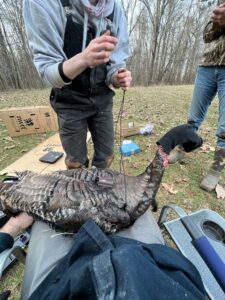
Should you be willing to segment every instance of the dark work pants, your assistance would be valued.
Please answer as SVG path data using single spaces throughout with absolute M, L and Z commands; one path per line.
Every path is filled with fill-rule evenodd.
M 61 142 L 64 149 L 66 153 L 66 163 L 68 168 L 71 164 L 71 168 L 75 167 L 79 167 L 86 164 L 88 160 L 87 155 L 87 141 L 86 143 L 88 129 L 91 134 L 94 147 L 94 154 L 92 162 L 92 166 L 93 165 L 100 168 L 104 168 L 109 166 L 109 161 L 112 160 L 113 155 L 114 141 L 113 122 L 112 107 L 111 103 L 105 108 L 94 112 L 81 119 L 77 120 L 77 116 L 78 112 L 71 110 L 66 110 L 62 112 L 58 113 L 59 129 Z

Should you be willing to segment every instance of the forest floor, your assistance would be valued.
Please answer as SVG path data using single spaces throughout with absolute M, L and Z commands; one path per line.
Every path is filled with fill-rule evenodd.
M 132 175 L 136 175 L 142 172 L 153 158 L 156 151 L 156 141 L 171 128 L 175 126 L 186 122 L 188 109 L 192 94 L 193 86 L 169 86 L 135 87 L 130 89 L 125 96 L 125 102 L 123 114 L 123 120 L 127 122 L 133 122 L 136 124 L 143 124 L 154 123 L 154 129 L 151 135 L 146 136 L 138 135 L 127 138 L 138 144 L 141 150 L 139 154 L 133 155 L 124 159 L 124 162 L 126 174 Z M 216 98 L 209 110 L 208 115 L 199 132 L 204 140 L 203 146 L 199 149 L 189 154 L 179 163 L 167 166 L 157 197 L 159 209 L 155 216 L 157 220 L 160 210 L 165 204 L 174 203 L 181 206 L 187 213 L 207 208 L 215 211 L 225 217 L 225 199 L 218 198 L 215 192 L 208 193 L 200 189 L 199 184 L 202 178 L 206 173 L 212 161 L 215 147 L 215 131 L 217 126 L 218 112 L 218 102 Z M 41 134 L 29 135 L 16 138 L 9 138 L 5 127 L 1 119 L 0 121 L 0 137 L 1 141 L 0 156 L 0 170 L 4 168 L 20 157 L 25 153 L 47 138 L 50 134 Z M 43 90 L 30 90 L 6 92 L 0 94 L 0 109 L 18 106 L 48 105 L 49 89 Z M 23 273 L 23 265 L 16 263 L 13 267 L 8 270 L 0 283 L 0 291 L 10 289 L 12 292 L 10 299 L 19 299 L 20 290 Z M 116 122 L 122 99 L 122 92 L 117 90 L 114 99 L 114 118 Z M 120 157 L 118 143 L 119 139 L 118 136 L 115 145 L 115 157 L 114 162 L 111 168 L 118 171 L 120 170 Z M 223 187 L 224 182 L 225 176 L 223 174 L 220 183 Z M 92 151 L 92 142 L 89 146 L 90 153 Z

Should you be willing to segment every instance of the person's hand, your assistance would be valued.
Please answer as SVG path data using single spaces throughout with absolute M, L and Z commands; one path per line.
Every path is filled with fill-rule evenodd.
M 21 213 L 15 217 L 11 217 L 7 222 L 1 229 L 0 227 L 0 232 L 7 233 L 14 237 L 23 231 L 30 226 L 33 222 L 33 217 L 24 212 Z
M 117 73 L 116 73 L 112 79 L 112 82 L 113 86 L 118 87 L 120 87 L 125 91 L 130 87 L 132 79 L 130 71 L 124 68 L 120 68 Z
M 94 67 L 101 64 L 106 63 L 108 62 L 111 54 L 114 50 L 116 46 L 117 42 L 117 38 L 110 36 L 110 31 L 106 31 L 103 35 L 92 40 L 87 47 L 82 53 L 82 56 L 86 67 Z
M 225 3 L 224 3 L 220 5 L 215 8 L 212 13 L 211 20 L 212 20 L 214 24 L 215 23 L 221 26 L 225 26 Z

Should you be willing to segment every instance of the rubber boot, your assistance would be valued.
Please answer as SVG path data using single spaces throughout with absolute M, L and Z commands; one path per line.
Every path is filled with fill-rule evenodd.
M 169 164 L 173 164 L 184 159 L 185 155 L 185 151 L 184 151 L 182 146 L 180 145 L 176 147 L 170 152 L 168 162 L 169 160 Z
M 216 187 L 219 181 L 221 173 L 225 166 L 225 149 L 223 148 L 219 148 L 217 147 L 214 153 L 214 161 L 206 176 L 205 176 L 200 184 L 200 187 L 205 190 L 211 192 L 209 191 L 213 191 Z

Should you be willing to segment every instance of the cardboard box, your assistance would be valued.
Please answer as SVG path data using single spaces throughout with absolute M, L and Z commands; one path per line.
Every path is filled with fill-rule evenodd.
M 43 106 L 39 108 L 40 116 L 41 119 L 44 123 L 45 131 L 58 131 L 59 127 L 58 126 L 58 119 L 56 114 L 52 107 L 48 106 Z
M 17 176 L 16 172 L 28 171 L 32 171 L 36 173 L 40 173 L 45 174 L 50 173 L 54 171 L 61 170 L 65 170 L 66 168 L 65 162 L 63 158 L 59 159 L 56 163 L 52 164 L 41 162 L 39 158 L 50 151 L 64 152 L 60 140 L 59 133 L 56 133 L 50 137 L 46 140 L 22 156 L 4 169 L 0 171 L 1 176 L 9 175 L 13 176 Z M 87 137 L 87 144 L 91 138 L 90 132 L 88 132 Z
M 13 137 L 18 136 L 31 134 L 36 133 L 41 133 L 49 131 L 58 131 L 58 124 L 57 117 L 53 109 L 49 106 L 37 106 L 35 107 L 18 107 L 0 110 L 0 117 L 3 121 L 8 131 L 9 136 Z
M 122 123 L 121 135 L 122 137 L 126 137 L 135 135 L 140 134 L 147 135 L 152 133 L 154 126 L 152 123 L 142 124 L 134 124 L 134 122 L 130 122 L 126 123 Z M 120 135 L 120 129 L 119 127 L 118 132 Z
M 128 122 L 130 123 L 124 123 L 122 124 L 121 135 L 122 137 L 126 137 L 134 135 L 140 134 L 140 129 L 141 127 L 142 129 L 143 125 L 136 125 L 132 122 Z M 120 127 L 119 130 L 120 132 Z

